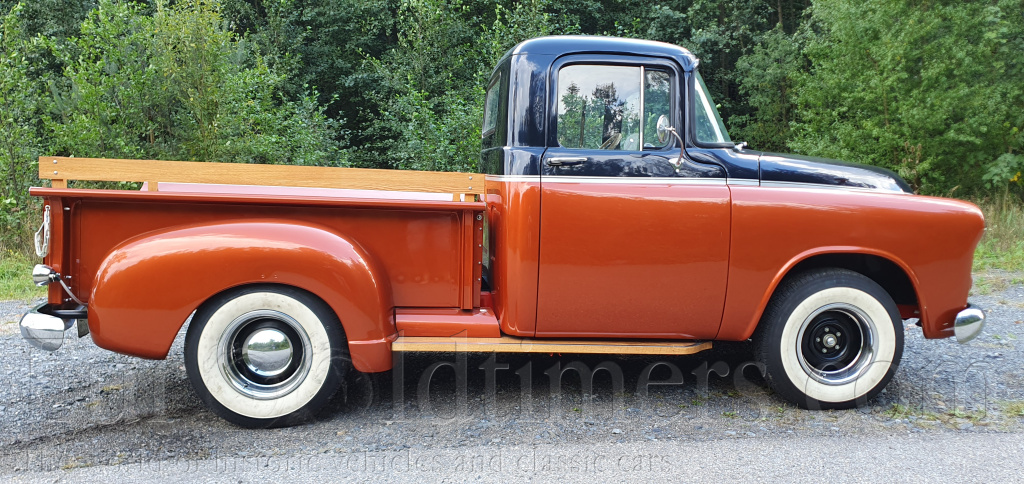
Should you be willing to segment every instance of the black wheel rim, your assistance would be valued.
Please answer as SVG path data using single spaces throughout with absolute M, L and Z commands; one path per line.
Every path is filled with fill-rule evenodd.
M 873 362 L 876 349 L 873 321 L 859 308 L 844 303 L 826 305 L 815 311 L 805 319 L 800 330 L 797 353 L 801 365 L 807 374 L 817 381 L 827 385 L 843 385 L 858 378 Z

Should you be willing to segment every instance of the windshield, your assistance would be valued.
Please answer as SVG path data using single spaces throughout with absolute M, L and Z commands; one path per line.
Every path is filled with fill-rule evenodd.
M 712 101 L 705 84 L 699 72 L 695 72 L 696 76 L 695 117 L 696 124 L 695 129 L 696 139 L 698 143 L 732 143 L 721 117 Z

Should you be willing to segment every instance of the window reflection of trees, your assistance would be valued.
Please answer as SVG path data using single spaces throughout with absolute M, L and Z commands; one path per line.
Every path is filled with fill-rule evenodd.
M 596 82 L 578 81 L 573 78 L 582 72 L 594 73 L 593 66 L 587 66 L 590 72 L 582 71 L 572 72 L 570 67 L 560 73 L 561 79 L 569 81 L 568 85 L 561 88 L 557 121 L 557 136 L 560 145 L 568 148 L 640 150 L 641 123 L 644 133 L 643 139 L 645 147 L 656 146 L 656 128 L 658 116 L 669 113 L 669 78 L 667 73 L 658 71 L 646 71 L 641 87 L 640 68 L 634 68 L 636 83 L 624 90 L 630 94 L 622 95 L 623 89 L 614 82 Z M 644 88 L 645 106 L 640 107 L 640 91 Z M 589 93 L 580 85 L 588 87 L 594 86 Z
M 582 95 L 580 87 L 575 83 L 571 83 L 566 89 L 561 99 L 562 111 L 558 116 L 558 126 L 559 142 L 562 146 L 578 148 L 593 148 L 616 149 L 620 145 L 624 130 L 637 125 L 640 114 L 627 108 L 627 100 L 620 98 L 615 83 L 598 84 L 589 95 Z
M 586 146 L 587 142 L 585 136 L 587 129 L 587 115 L 589 100 L 586 96 L 581 96 L 579 87 L 574 81 L 566 89 L 561 101 L 561 108 L 558 117 L 558 125 L 559 143 L 563 146 L 577 148 Z

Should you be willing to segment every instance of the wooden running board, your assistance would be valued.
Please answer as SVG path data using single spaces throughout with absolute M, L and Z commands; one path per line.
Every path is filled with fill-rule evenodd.
M 632 341 L 533 339 L 504 336 L 496 338 L 446 337 L 411 337 L 401 336 L 392 343 L 392 351 L 401 352 L 424 352 L 529 353 L 612 354 L 647 355 L 686 355 L 696 353 L 713 348 L 711 341 Z

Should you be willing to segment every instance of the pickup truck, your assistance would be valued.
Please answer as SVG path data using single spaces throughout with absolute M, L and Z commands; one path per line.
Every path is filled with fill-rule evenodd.
M 162 360 L 187 321 L 184 356 L 188 377 L 204 403 L 226 420 L 248 427 L 291 425 L 310 417 L 339 389 L 347 372 L 390 371 L 394 352 L 583 353 L 689 355 L 710 348 L 714 341 L 750 341 L 766 381 L 782 397 L 805 408 L 847 408 L 864 404 L 890 382 L 903 354 L 905 323 L 917 322 L 926 338 L 972 339 L 982 330 L 984 313 L 968 304 L 973 253 L 985 227 L 982 214 L 972 203 L 917 195 L 897 175 L 881 168 L 807 157 L 756 152 L 732 141 L 698 70 L 698 58 L 682 47 L 652 41 L 559 35 L 525 41 L 501 57 L 486 89 L 479 173 L 409 172 L 342 168 L 41 157 L 40 174 L 52 187 L 31 189 L 46 205 L 35 248 L 44 261 L 33 270 L 35 283 L 48 286 L 48 302 L 22 317 L 23 338 L 43 349 L 55 351 L 72 328 L 107 350 Z M 147 182 L 141 191 L 66 188 L 72 179 Z

